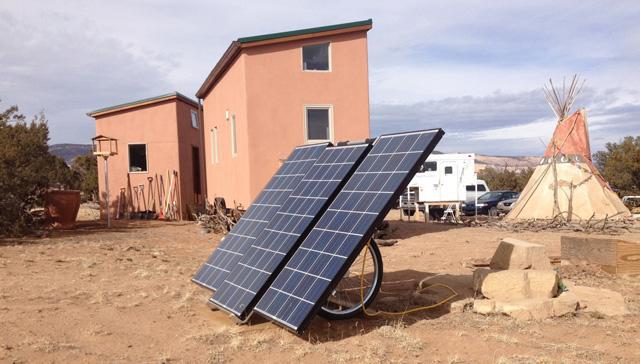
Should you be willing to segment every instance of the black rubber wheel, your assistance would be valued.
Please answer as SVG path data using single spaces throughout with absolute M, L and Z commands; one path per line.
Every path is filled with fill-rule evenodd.
M 342 279 L 338 284 L 330 296 L 327 302 L 322 306 L 318 313 L 322 317 L 329 320 L 342 320 L 352 318 L 362 313 L 363 309 L 360 293 L 362 265 L 365 249 L 367 249 L 366 256 L 366 261 L 371 261 L 371 270 L 370 274 L 365 271 L 364 307 L 368 307 L 374 300 L 381 287 L 383 275 L 383 266 L 381 253 L 373 238 L 370 244 L 366 245 Z
M 408 209 L 404 208 L 406 209 L 402 209 L 403 214 L 406 216 L 414 216 L 414 215 L 416 211 L 413 209 Z
M 430 219 L 432 220 L 436 220 L 436 221 L 441 219 L 444 213 L 444 210 L 440 209 L 434 209 L 429 211 Z
M 488 212 L 488 215 L 492 217 L 497 217 L 499 213 L 496 207 L 491 207 Z

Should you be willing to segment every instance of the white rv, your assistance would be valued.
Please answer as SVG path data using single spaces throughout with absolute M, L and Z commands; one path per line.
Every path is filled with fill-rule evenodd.
M 420 171 L 414 176 L 407 189 L 400 198 L 400 206 L 405 214 L 413 215 L 416 209 L 429 211 L 432 218 L 438 218 L 445 209 L 452 207 L 458 212 L 461 204 L 467 201 L 474 201 L 475 197 L 487 193 L 489 189 L 484 181 L 476 179 L 475 168 L 475 153 L 456 153 L 454 154 L 431 154 L 421 167 Z

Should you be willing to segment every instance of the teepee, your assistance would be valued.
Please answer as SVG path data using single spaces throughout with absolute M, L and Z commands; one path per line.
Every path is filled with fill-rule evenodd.
M 561 219 L 571 221 L 608 218 L 613 219 L 625 218 L 632 215 L 594 166 L 591 156 L 586 110 L 581 109 L 569 116 L 567 115 L 580 89 L 575 75 L 567 93 L 563 87 L 562 93 L 558 92 L 550 80 L 550 88 L 544 88 L 547 98 L 559 121 L 540 163 L 535 170 L 510 213 L 506 217 L 506 219 Z

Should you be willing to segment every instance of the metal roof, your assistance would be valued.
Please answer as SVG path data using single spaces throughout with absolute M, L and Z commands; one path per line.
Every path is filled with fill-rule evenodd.
M 174 92 L 166 94 L 149 98 L 138 100 L 116 105 L 95 110 L 87 113 L 87 115 L 93 117 L 109 113 L 128 109 L 139 106 L 151 104 L 167 100 L 174 99 L 179 99 L 195 107 L 198 107 L 198 103 L 194 100 L 178 92 Z
M 204 82 L 196 93 L 197 98 L 204 98 L 217 81 L 231 65 L 243 48 L 290 41 L 307 38 L 326 36 L 330 34 L 336 34 L 359 31 L 368 31 L 372 26 L 372 18 L 367 20 L 310 28 L 253 36 L 239 38 L 231 43 L 223 55 L 216 64 Z

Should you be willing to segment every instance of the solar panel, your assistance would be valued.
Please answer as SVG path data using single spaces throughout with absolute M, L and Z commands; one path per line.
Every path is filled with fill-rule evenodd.
M 259 301 L 254 310 L 260 314 L 299 333 L 303 331 L 316 311 L 325 301 L 332 290 L 348 269 L 371 236 L 376 225 L 382 221 L 399 195 L 431 152 L 444 133 L 441 129 L 379 136 L 371 150 L 289 260 Z
M 330 143 L 323 143 L 296 147 L 292 152 L 244 214 L 238 222 L 225 237 L 192 279 L 192 281 L 208 289 L 217 290 L 232 268 L 236 266 L 249 246 L 265 228 L 306 173 Z
M 214 304 L 232 313 L 242 320 L 246 318 L 273 278 L 286 262 L 295 248 L 306 235 L 349 176 L 361 161 L 371 146 L 367 143 L 326 148 L 279 210 L 276 215 L 253 242 L 210 300 Z

